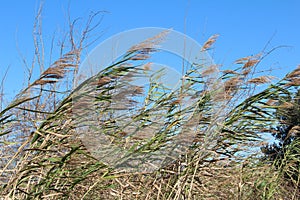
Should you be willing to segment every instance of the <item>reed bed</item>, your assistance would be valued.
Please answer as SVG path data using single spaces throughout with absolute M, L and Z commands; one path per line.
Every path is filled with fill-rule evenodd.
M 273 127 L 279 124 L 276 110 L 290 102 L 280 104 L 276 103 L 293 94 L 299 87 L 299 67 L 276 83 L 272 82 L 273 76 L 256 76 L 256 68 L 267 54 L 259 54 L 239 59 L 235 62 L 236 70 L 223 70 L 215 81 L 221 89 L 216 90 L 216 85 L 200 93 L 196 93 L 206 82 L 211 74 L 220 71 L 218 65 L 209 66 L 199 63 L 188 66 L 181 87 L 173 91 L 157 80 L 162 72 L 158 72 L 149 78 L 150 83 L 148 89 L 132 84 L 131 78 L 144 76 L 152 69 L 148 61 L 152 54 L 160 52 L 155 48 L 168 34 L 164 32 L 130 48 L 124 56 L 103 70 L 69 90 L 73 86 L 87 34 L 95 28 L 91 24 L 97 14 L 91 16 L 80 38 L 75 40 L 73 33 L 73 22 L 69 36 L 69 49 L 62 48 L 62 56 L 43 72 L 37 80 L 33 81 L 7 106 L 0 111 L 0 193 L 2 198 L 9 199 L 182 199 L 299 199 L 298 181 L 290 181 L 286 179 L 285 172 L 291 169 L 286 165 L 279 167 L 273 163 L 264 161 L 260 148 L 265 145 L 264 135 L 272 133 Z M 116 161 L 98 158 L 108 152 L 103 151 L 108 137 L 111 143 L 106 150 L 114 155 L 110 150 L 111 144 L 127 149 L 131 154 Z M 147 171 L 148 165 L 139 158 L 147 158 L 147 162 L 155 162 L 157 152 L 161 155 L 165 153 L 172 156 L 172 160 L 153 170 Z M 209 51 L 216 40 L 218 35 L 213 35 L 198 51 Z M 173 155 L 170 150 L 175 144 L 169 141 L 177 141 L 180 152 Z M 140 162 L 138 170 L 128 167 L 136 158 Z M 255 87 L 262 84 L 267 85 L 263 91 L 257 91 Z M 94 154 L 99 144 L 103 146 L 100 153 Z M 85 133 L 78 131 L 78 127 L 88 127 Z M 142 103 L 136 99 L 143 97 Z M 92 111 L 86 108 L 97 108 Z M 145 165 L 145 171 L 140 171 Z M 187 98 L 190 103 L 186 106 Z

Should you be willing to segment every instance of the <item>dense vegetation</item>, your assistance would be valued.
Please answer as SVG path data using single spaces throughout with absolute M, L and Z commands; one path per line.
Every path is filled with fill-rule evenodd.
M 82 52 L 88 43 L 89 34 L 95 29 L 94 22 L 98 14 L 91 16 L 79 37 L 74 36 L 75 23 L 71 23 L 68 38 L 61 47 L 61 56 L 34 81 L 30 80 L 28 87 L 18 94 L 15 99 L 0 112 L 0 194 L 4 197 L 15 199 L 295 199 L 299 199 L 299 142 L 298 138 L 300 113 L 299 102 L 300 66 L 276 83 L 271 83 L 271 76 L 256 76 L 256 68 L 268 53 L 261 53 L 236 60 L 236 69 L 222 71 L 215 81 L 221 88 L 216 94 L 216 87 L 212 87 L 201 93 L 197 93 L 210 75 L 219 72 L 217 65 L 207 66 L 201 63 L 193 63 L 187 66 L 181 87 L 172 92 L 156 78 L 160 75 L 150 77 L 151 83 L 144 99 L 143 106 L 139 107 L 135 99 L 143 94 L 144 89 L 130 83 L 130 77 L 142 76 L 152 69 L 147 60 L 156 52 L 156 46 L 168 33 L 163 33 L 133 47 L 121 58 L 97 74 L 84 81 L 78 86 L 73 88 Z M 86 147 L 80 134 L 76 131 L 76 127 L 87 124 L 91 120 L 86 118 L 90 112 L 84 105 L 93 105 L 103 122 L 93 126 L 93 133 L 88 140 L 101 143 L 101 134 L 106 134 L 118 147 L 130 149 L 134 155 L 147 155 L 165 148 L 176 134 L 186 134 L 182 141 L 190 144 L 188 149 L 184 149 L 183 154 L 166 165 L 152 172 L 127 171 L 109 166 L 97 159 Z M 151 135 L 150 139 L 139 137 L 127 137 L 125 129 L 132 126 Z M 35 38 L 36 52 L 36 66 L 43 66 L 40 38 Z M 208 51 L 216 40 L 216 36 L 212 36 L 199 51 Z M 264 139 L 267 134 L 273 134 L 280 142 L 268 145 Z M 197 94 L 187 108 L 184 104 L 185 94 Z M 220 122 L 216 116 L 216 101 L 220 102 L 219 109 L 225 111 Z M 116 110 L 130 110 L 125 116 L 116 115 Z M 113 105 L 120 99 L 125 107 L 116 109 Z M 263 91 L 256 90 L 256 85 L 267 84 Z M 196 137 L 188 136 L 191 131 Z M 147 132 L 147 127 L 151 129 L 151 133 Z M 217 128 L 211 129 L 213 123 Z
M 299 172 L 299 144 L 300 122 L 300 90 L 287 94 L 281 97 L 277 104 L 279 107 L 276 111 L 276 116 L 278 120 L 279 124 L 274 128 L 272 134 L 275 138 L 276 142 L 262 147 L 262 151 L 265 155 L 264 159 L 267 161 L 271 161 L 277 169 L 281 170 L 283 168 L 285 169 L 284 172 L 286 178 L 291 182 L 293 182 L 298 186 Z

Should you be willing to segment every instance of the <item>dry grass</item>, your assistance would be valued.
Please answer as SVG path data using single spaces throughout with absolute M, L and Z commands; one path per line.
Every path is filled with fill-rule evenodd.
M 215 89 L 209 89 L 197 95 L 190 96 L 193 101 L 190 107 L 184 108 L 184 98 L 195 92 L 195 88 L 202 88 L 205 80 L 198 80 L 218 71 L 218 65 L 208 66 L 199 65 L 190 67 L 180 89 L 174 92 L 170 92 L 152 76 L 150 87 L 145 98 L 145 106 L 137 109 L 138 102 L 133 98 L 142 96 L 145 91 L 144 87 L 128 84 L 132 78 L 152 69 L 148 59 L 167 35 L 166 31 L 129 49 L 126 55 L 117 62 L 85 81 L 77 87 L 60 95 L 59 88 L 65 89 L 66 85 L 58 85 L 64 81 L 72 85 L 73 79 L 76 74 L 85 37 L 94 14 L 89 21 L 77 46 L 72 34 L 70 34 L 70 49 L 62 49 L 65 53 L 24 90 L 5 108 L 0 111 L 0 194 L 7 199 L 171 199 L 279 199 L 299 199 L 298 184 L 292 185 L 284 178 L 282 170 L 262 161 L 259 157 L 261 153 L 254 150 L 262 146 L 261 134 L 272 131 L 266 127 L 276 123 L 276 103 L 281 96 L 291 93 L 299 81 L 299 67 L 279 82 L 256 94 L 250 91 L 250 85 L 269 83 L 271 78 L 266 76 L 254 77 L 255 67 L 260 61 L 261 55 L 243 58 L 236 61 L 237 70 L 225 70 L 216 82 L 224 82 L 224 88 L 217 93 Z M 90 146 L 97 147 L 101 135 L 105 134 L 114 142 L 123 148 L 131 147 L 138 143 L 141 147 L 134 150 L 139 156 L 145 151 L 150 153 L 167 144 L 168 139 L 174 137 L 174 133 L 179 131 L 179 141 L 190 144 L 188 149 L 171 162 L 152 172 L 134 172 L 111 167 L 98 160 L 74 129 L 86 122 L 91 112 L 87 108 L 92 105 L 99 109 L 100 120 L 91 135 L 84 135 L 90 138 Z M 219 122 L 213 112 L 216 99 L 228 106 L 219 108 L 227 111 L 224 121 Z M 108 118 L 108 110 L 128 110 L 130 107 L 133 112 L 127 115 Z M 203 45 L 202 52 L 210 49 L 218 36 L 214 35 Z M 299 130 L 297 126 L 290 134 L 298 134 Z M 136 131 L 134 135 L 130 137 L 127 132 Z M 150 136 L 150 140 L 145 140 L 145 135 Z M 218 128 L 212 130 L 212 123 Z M 107 145 L 103 141 L 100 145 Z

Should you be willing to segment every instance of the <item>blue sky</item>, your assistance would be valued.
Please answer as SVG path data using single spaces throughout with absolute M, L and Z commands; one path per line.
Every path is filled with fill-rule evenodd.
M 259 53 L 270 40 L 267 50 L 280 45 L 287 45 L 291 48 L 282 48 L 269 55 L 261 64 L 259 70 L 269 69 L 271 67 L 276 70 L 271 74 L 280 77 L 300 64 L 300 11 L 300 0 L 245 0 L 241 1 L 233 0 L 165 0 L 142 1 L 132 0 L 121 1 L 113 0 L 88 0 L 84 1 L 74 0 L 67 1 L 63 0 L 44 0 L 43 13 L 43 35 L 47 46 L 54 33 L 60 35 L 67 27 L 67 19 L 68 5 L 70 5 L 71 18 L 81 17 L 86 18 L 91 11 L 107 11 L 100 28 L 104 33 L 98 43 L 113 35 L 133 28 L 150 27 L 156 27 L 171 28 L 184 33 L 198 41 L 200 44 L 213 34 L 221 34 L 211 53 L 216 63 L 223 64 L 225 68 L 232 68 L 234 60 L 241 57 Z M 1 1 L 0 14 L 0 24 L 1 28 L 0 35 L 0 78 L 4 77 L 5 71 L 9 66 L 8 73 L 4 86 L 5 96 L 10 97 L 17 94 L 23 86 L 25 74 L 25 70 L 19 52 L 25 57 L 30 66 L 34 51 L 32 33 L 34 20 L 40 1 L 34 0 L 12 0 L 10 1 Z

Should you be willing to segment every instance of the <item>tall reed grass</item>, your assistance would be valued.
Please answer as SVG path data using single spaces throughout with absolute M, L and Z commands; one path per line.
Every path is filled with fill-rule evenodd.
M 171 91 L 158 81 L 159 71 L 156 76 L 149 77 L 150 85 L 147 90 L 130 83 L 130 78 L 137 76 L 142 76 L 152 68 L 147 62 L 153 53 L 159 53 L 155 47 L 167 33 L 163 33 L 129 49 L 125 55 L 114 63 L 71 90 L 77 73 L 87 34 L 96 28 L 91 25 L 97 14 L 91 16 L 79 40 L 74 38 L 75 23 L 71 23 L 69 37 L 69 49 L 62 48 L 63 55 L 48 68 L 43 71 L 38 79 L 32 82 L 8 105 L 0 111 L 0 191 L 3 198 L 12 199 L 231 199 L 299 199 L 298 183 L 292 186 L 283 175 L 284 169 L 275 168 L 272 164 L 264 162 L 260 159 L 262 155 L 259 150 L 265 143 L 263 136 L 272 132 L 272 128 L 279 123 L 275 115 L 278 106 L 274 103 L 284 95 L 291 94 L 299 87 L 299 67 L 276 83 L 271 83 L 272 77 L 264 76 L 255 77 L 255 70 L 267 53 L 237 59 L 235 70 L 224 70 L 216 81 L 225 87 L 218 91 L 213 87 L 199 94 L 195 89 L 205 85 L 205 77 L 215 72 L 217 66 L 206 66 L 199 63 L 191 64 L 184 75 L 185 79 L 177 90 Z M 173 156 L 171 161 L 153 171 L 126 171 L 129 165 L 139 159 L 141 169 L 145 164 L 141 158 L 147 158 L 147 162 L 157 159 L 155 152 Z M 112 156 L 118 156 L 108 149 L 112 146 L 107 144 L 107 138 L 120 148 L 127 148 L 130 154 L 115 161 L 113 167 L 107 164 L 111 161 L 108 156 L 103 160 L 96 156 L 107 153 Z M 216 101 L 225 102 L 227 107 L 222 107 L 224 120 L 219 122 L 213 112 Z M 211 36 L 199 51 L 209 51 L 218 36 Z M 179 141 L 175 147 L 181 151 L 178 157 L 170 151 L 174 137 Z M 137 109 L 136 97 L 143 96 L 143 105 Z M 258 92 L 253 88 L 261 84 L 267 84 L 266 89 Z M 101 153 L 95 154 L 90 150 L 96 151 L 99 144 L 103 146 Z M 89 127 L 83 135 L 78 131 L 78 127 Z M 189 106 L 185 106 L 185 98 L 193 99 Z M 189 144 L 187 148 L 179 148 L 182 143 Z M 92 110 L 85 109 L 92 107 L 98 109 Z M 193 96 L 186 96 L 186 94 L 198 94 Z M 213 129 L 212 123 L 219 128 Z

